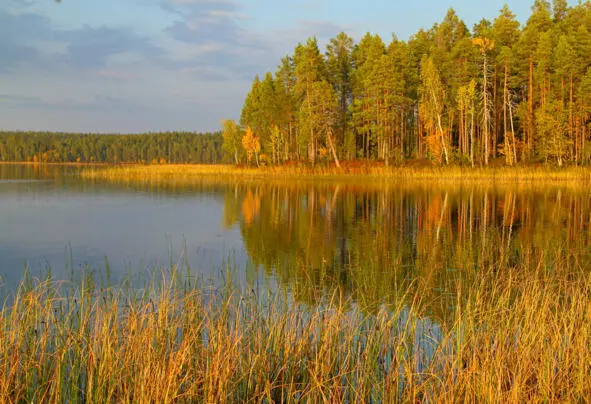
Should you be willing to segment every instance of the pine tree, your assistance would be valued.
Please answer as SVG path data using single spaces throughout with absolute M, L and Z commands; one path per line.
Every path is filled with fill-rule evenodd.
M 385 45 L 380 36 L 367 33 L 362 39 L 353 52 L 354 61 L 356 68 L 353 78 L 354 101 L 351 108 L 353 122 L 357 131 L 361 136 L 361 145 L 362 155 L 368 159 L 371 155 L 372 149 L 375 144 L 377 136 L 377 118 L 379 107 L 379 80 L 377 74 L 377 65 L 382 57 L 385 53 Z
M 552 10 L 553 12 L 553 21 L 556 23 L 560 23 L 565 20 L 568 10 L 568 5 L 567 0 L 553 0 Z
M 591 55 L 591 9 L 586 1 L 570 8 L 565 0 L 535 0 L 524 30 L 506 5 L 493 22 L 483 19 L 470 32 L 451 8 L 444 19 L 427 30 L 420 30 L 406 42 L 394 38 L 387 47 L 378 35 L 366 34 L 357 45 L 344 32 L 329 41 L 325 55 L 319 52 L 317 38 L 311 38 L 295 48 L 293 55 L 284 57 L 275 75 L 267 73 L 262 81 L 256 77 L 245 100 L 241 116 L 241 127 L 249 127 L 275 164 L 293 158 L 315 162 L 318 156 L 330 155 L 337 165 L 343 159 L 361 157 L 384 160 L 388 165 L 391 158 L 401 159 L 426 155 L 425 151 L 436 160 L 448 163 L 456 156 L 485 164 L 498 153 L 503 155 L 508 166 L 538 156 L 557 165 L 587 163 L 591 159 L 589 98 Z M 134 158 L 142 161 L 156 155 L 156 149 L 136 151 Z M 238 162 L 230 137 L 223 149 Z M 52 155 L 32 151 L 29 155 L 50 159 Z
M 500 11 L 500 15 L 496 18 L 493 24 L 493 37 L 499 49 L 496 60 L 498 66 L 502 66 L 503 75 L 502 80 L 502 95 L 503 105 L 502 109 L 503 129 L 503 147 L 502 152 L 505 156 L 505 162 L 509 165 L 514 165 L 517 161 L 517 144 L 514 126 L 513 113 L 513 83 L 516 81 L 514 64 L 515 62 L 515 52 L 514 48 L 518 42 L 520 37 L 519 22 L 515 19 L 515 15 L 510 10 L 506 4 Z
M 525 153 L 529 157 L 533 148 L 533 141 L 535 129 L 535 125 L 534 112 L 537 105 L 535 97 L 536 95 L 534 79 L 535 55 L 541 34 L 548 31 L 552 27 L 550 3 L 546 0 L 536 0 L 532 8 L 532 13 L 527 22 L 525 27 L 518 47 L 519 53 L 519 60 L 525 62 L 520 66 L 522 81 L 527 89 L 527 108 L 524 118 L 526 126 L 525 131 Z
M 482 63 L 482 81 L 481 86 L 483 119 L 482 126 L 483 157 L 484 165 L 488 165 L 490 153 L 489 149 L 490 141 L 489 137 L 491 122 L 491 111 L 492 105 L 490 97 L 490 92 L 489 85 L 490 81 L 489 60 L 488 53 L 493 49 L 495 45 L 494 41 L 487 38 L 478 37 L 473 39 L 474 45 L 480 50 Z
M 280 65 L 275 75 L 275 101 L 278 111 L 278 129 L 288 138 L 284 140 L 283 160 L 299 158 L 296 138 L 295 134 L 297 129 L 297 112 L 295 92 L 296 76 L 292 57 L 286 56 L 282 60 Z
M 352 53 L 354 44 L 353 39 L 342 31 L 337 37 L 330 40 L 326 52 L 329 82 L 333 87 L 338 96 L 339 108 L 339 115 L 338 124 L 335 131 L 335 142 L 339 148 L 344 146 L 349 157 L 354 156 L 355 145 L 350 136 L 348 112 L 352 99 L 352 93 L 351 76 L 353 72 L 353 64 Z
M 578 121 L 581 128 L 582 134 L 589 133 L 589 128 L 591 121 L 591 69 L 590 67 L 582 78 L 577 91 L 577 110 L 579 117 Z M 583 135 L 581 140 L 582 162 L 587 164 L 591 163 L 591 142 L 588 141 L 587 136 Z
M 297 45 L 294 56 L 294 60 L 296 76 L 294 91 L 300 103 L 299 112 L 299 144 L 307 149 L 308 160 L 314 164 L 315 162 L 318 149 L 318 140 L 314 130 L 316 125 L 306 120 L 313 116 L 312 109 L 312 90 L 315 83 L 325 80 L 327 76 L 325 62 L 318 48 L 318 43 L 316 38 L 309 38 L 305 45 Z
M 575 138 L 574 133 L 573 119 L 574 91 L 574 85 L 573 81 L 576 70 L 577 61 L 575 52 L 566 35 L 561 35 L 558 41 L 554 55 L 554 62 L 555 66 L 554 70 L 557 83 L 555 85 L 559 94 L 559 99 L 563 107 L 567 109 L 567 122 L 565 124 L 568 128 L 569 139 L 573 148 L 572 154 L 575 163 L 578 162 L 580 152 L 578 143 Z
M 262 102 L 262 84 L 257 74 L 254 80 L 251 89 L 247 95 L 241 113 L 240 123 L 243 128 L 248 127 L 258 133 L 266 130 L 269 124 L 264 114 L 264 106 Z

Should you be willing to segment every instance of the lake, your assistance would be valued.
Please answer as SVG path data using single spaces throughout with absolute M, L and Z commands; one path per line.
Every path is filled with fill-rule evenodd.
M 79 167 L 0 165 L 0 295 L 7 305 L 2 312 L 3 341 L 0 358 L 5 396 L 33 401 L 55 387 L 55 397 L 83 400 L 96 392 L 101 402 L 130 397 L 129 386 L 160 401 L 173 400 L 168 392 L 187 400 L 243 402 L 254 397 L 271 401 L 389 402 L 450 401 L 582 401 L 589 396 L 591 316 L 591 239 L 591 190 L 575 183 L 461 183 L 445 182 L 366 183 L 243 177 L 232 182 L 216 177 L 141 183 L 82 180 Z M 155 392 L 140 389 L 157 386 Z
M 591 190 L 586 187 L 524 184 L 495 185 L 363 184 L 265 181 L 245 181 L 229 184 L 218 181 L 204 181 L 192 186 L 169 184 L 165 186 L 115 184 L 83 181 L 76 177 L 76 168 L 0 165 L 0 275 L 7 286 L 20 281 L 26 266 L 34 276 L 50 270 L 55 278 L 66 279 L 85 271 L 104 272 L 107 266 L 115 281 L 131 274 L 134 278 L 148 278 L 153 271 L 174 266 L 194 277 L 219 283 L 226 281 L 229 273 L 245 287 L 286 289 L 295 299 L 310 303 L 338 288 L 354 301 L 367 305 L 386 303 L 401 290 L 416 282 L 427 283 L 433 304 L 432 314 L 438 317 L 444 315 L 456 292 L 450 288 L 449 279 L 468 279 L 480 268 L 491 266 L 545 265 L 549 267 L 563 259 L 576 260 L 578 267 L 587 271 L 591 265 Z

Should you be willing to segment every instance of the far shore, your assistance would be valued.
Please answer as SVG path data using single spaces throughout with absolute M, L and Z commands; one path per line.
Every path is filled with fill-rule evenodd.
M 137 165 L 134 163 L 124 163 L 116 164 L 112 163 L 94 162 L 45 162 L 23 161 L 0 161 L 0 165 L 16 165 L 39 166 L 103 166 L 114 166 Z

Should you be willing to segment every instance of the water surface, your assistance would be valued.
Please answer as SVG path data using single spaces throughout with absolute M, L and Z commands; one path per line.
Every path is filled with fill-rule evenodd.
M 435 185 L 424 184 L 372 185 L 268 182 L 212 183 L 161 186 L 94 183 L 79 181 L 71 168 L 0 165 L 0 272 L 3 279 L 18 281 L 26 264 L 35 272 L 50 267 L 54 275 L 65 277 L 74 272 L 86 269 L 104 270 L 106 257 L 115 276 L 131 273 L 137 274 L 174 265 L 188 267 L 192 276 L 221 278 L 229 260 L 241 281 L 273 284 L 286 289 L 298 300 L 313 303 L 324 294 L 338 288 L 358 303 L 370 305 L 387 302 L 415 282 L 427 284 L 432 292 L 432 314 L 437 317 L 444 316 L 456 294 L 449 281 L 458 278 L 457 286 L 483 268 L 540 265 L 551 266 L 566 259 L 576 260 L 581 271 L 591 268 L 591 240 L 588 233 L 591 220 L 591 191 L 587 187 L 528 185 Z

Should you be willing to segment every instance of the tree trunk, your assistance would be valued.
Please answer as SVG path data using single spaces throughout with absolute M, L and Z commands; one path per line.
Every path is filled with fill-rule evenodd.
M 441 119 L 441 115 L 439 114 L 437 115 L 438 121 L 438 125 L 440 133 L 440 136 L 446 164 L 449 164 L 449 161 L 447 149 L 445 139 L 444 132 L 442 126 Z
M 570 77 L 570 83 L 569 106 L 569 138 L 574 146 L 574 154 L 575 164 L 579 164 L 579 147 L 576 137 L 573 140 L 573 81 L 573 74 L 571 70 Z
M 514 163 L 517 163 L 516 146 L 516 141 L 515 134 L 513 117 L 512 108 L 512 103 L 510 93 L 508 95 L 508 100 L 509 118 L 511 127 L 512 145 L 513 159 Z
M 513 165 L 512 157 L 512 153 L 510 149 L 508 137 L 508 128 L 507 121 L 508 115 L 507 111 L 508 97 L 508 62 L 506 57 L 505 62 L 504 77 L 503 100 L 503 120 L 504 148 L 506 163 L 509 165 Z
M 483 126 L 484 160 L 484 164 L 488 166 L 489 158 L 489 134 L 490 116 L 490 112 L 488 94 L 488 72 L 487 59 L 486 54 L 483 48 L 483 102 L 484 112 L 483 121 L 484 119 Z
M 338 168 L 342 168 L 339 161 L 334 143 L 332 137 L 332 129 L 329 128 L 327 134 L 327 138 L 335 163 Z
M 527 149 L 527 157 L 529 158 L 532 146 L 532 141 L 533 137 L 534 127 L 533 123 L 534 119 L 533 96 L 534 96 L 533 85 L 533 55 L 530 55 L 529 62 L 529 76 L 528 97 L 529 119 L 528 126 Z
M 475 128 L 474 122 L 475 114 L 474 110 L 474 106 L 475 105 L 471 105 L 471 116 L 470 137 L 470 156 L 471 166 L 474 167 L 474 126 Z M 471 100 L 472 104 L 473 104 L 473 100 Z

